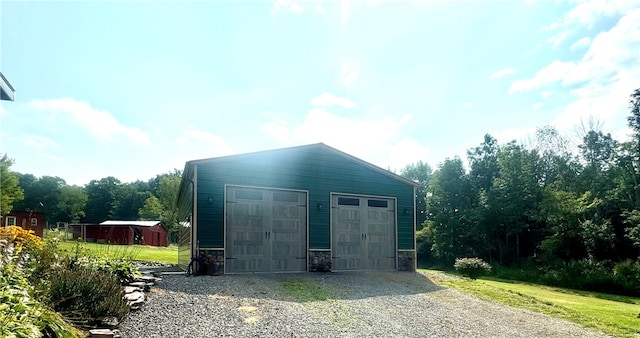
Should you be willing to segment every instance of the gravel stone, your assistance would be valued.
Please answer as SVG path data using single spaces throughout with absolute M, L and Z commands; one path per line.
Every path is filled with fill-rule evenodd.
M 399 272 L 361 272 L 335 273 L 258 274 L 188 277 L 178 275 L 163 275 L 163 281 L 152 288 L 147 301 L 138 312 L 130 312 L 119 326 L 123 337 L 406 337 L 608 337 L 603 334 L 570 322 L 529 311 L 482 300 L 455 290 L 436 286 L 423 274 Z M 301 290 L 303 294 L 309 290 L 320 290 L 318 300 L 308 300 L 282 285 L 292 281 L 309 288 Z

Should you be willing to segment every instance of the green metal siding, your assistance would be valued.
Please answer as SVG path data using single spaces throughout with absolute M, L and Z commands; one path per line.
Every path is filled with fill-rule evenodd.
M 398 249 L 414 249 L 413 221 L 414 208 L 413 186 L 382 173 L 349 158 L 341 155 L 322 145 L 293 148 L 214 159 L 197 163 L 198 207 L 198 235 L 199 247 L 224 247 L 223 222 L 224 184 L 288 189 L 305 190 L 309 192 L 309 249 L 330 249 L 330 193 L 357 194 L 396 197 L 397 201 L 397 229 Z M 322 209 L 317 208 L 318 203 L 322 204 Z M 210 196 L 213 202 L 209 202 Z

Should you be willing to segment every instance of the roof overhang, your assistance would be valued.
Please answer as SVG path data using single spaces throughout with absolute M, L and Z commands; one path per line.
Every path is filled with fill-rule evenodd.
M 98 225 L 103 226 L 131 226 L 152 227 L 158 225 L 162 224 L 161 223 L 160 221 L 125 221 L 113 220 L 109 220 L 103 222 Z
M 1 72 L 0 73 L 0 99 L 3 100 L 13 101 L 14 100 L 14 96 L 15 90 Z

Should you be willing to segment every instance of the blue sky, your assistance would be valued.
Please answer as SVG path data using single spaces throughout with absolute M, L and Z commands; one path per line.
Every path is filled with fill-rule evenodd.
M 524 141 L 539 126 L 552 125 L 569 138 L 577 125 L 592 118 L 604 124 L 604 130 L 625 141 L 629 94 L 640 85 L 640 3 L 635 1 L 366 1 L 362 0 L 320 1 L 277 0 L 172 2 L 130 1 L 0 2 L 0 69 L 16 90 L 14 102 L 3 102 L 0 111 L 0 151 L 15 159 L 14 171 L 62 177 L 70 184 L 82 184 L 111 175 L 124 181 L 145 180 L 174 168 L 180 169 L 190 160 L 322 142 L 382 167 L 398 171 L 407 164 L 423 160 L 435 167 L 447 157 L 465 156 L 466 150 L 481 143 L 487 132 L 503 143 L 512 140 Z

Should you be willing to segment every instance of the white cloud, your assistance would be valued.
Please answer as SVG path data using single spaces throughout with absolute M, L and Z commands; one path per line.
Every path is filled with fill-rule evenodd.
M 566 30 L 562 32 L 554 36 L 553 36 L 547 40 L 552 46 L 554 48 L 558 47 L 563 41 L 567 39 L 572 32 L 571 30 Z
M 64 160 L 64 159 L 58 156 L 47 153 L 43 154 L 44 157 L 52 161 L 61 162 L 65 161 Z
M 388 154 L 388 158 L 386 166 L 382 163 L 382 167 L 386 169 L 388 168 L 397 173 L 408 164 L 412 164 L 421 161 L 428 163 L 431 157 L 431 152 L 429 148 L 416 140 L 408 137 L 403 138 L 390 144 L 384 149 Z
M 349 0 L 341 0 L 340 4 L 341 22 L 343 28 L 347 25 L 349 17 L 350 6 L 349 2 L 351 1 Z
M 553 30 L 559 27 L 561 25 L 558 23 L 553 23 L 543 28 L 547 29 L 545 30 Z
M 545 105 L 542 103 L 536 103 L 532 105 L 533 109 L 537 109 L 536 110 L 541 108 Z
M 339 116 L 319 107 L 308 112 L 303 122 L 291 128 L 287 127 L 282 121 L 264 124 L 262 129 L 265 133 L 273 138 L 291 145 L 322 142 L 331 146 L 386 169 L 400 170 L 407 164 L 420 160 L 427 161 L 430 154 L 429 149 L 416 140 L 404 136 L 402 130 L 412 119 L 412 114 L 407 114 L 398 117 L 386 116 L 378 117 L 364 116 L 357 118 Z
M 509 142 L 514 140 L 519 143 L 525 144 L 531 136 L 535 134 L 535 128 L 508 128 L 503 130 L 491 133 L 492 136 L 496 138 L 496 139 L 500 144 Z
M 491 79 L 501 78 L 505 76 L 513 74 L 516 71 L 512 68 L 508 68 L 495 72 L 492 74 L 490 76 Z
M 316 7 L 316 11 L 318 14 L 322 14 L 323 15 L 328 13 L 328 11 L 321 5 L 319 3 Z
M 196 142 L 200 144 L 203 142 L 208 146 L 212 146 L 218 149 L 227 150 L 230 148 L 226 142 L 223 138 L 217 135 L 207 132 L 194 129 L 189 129 L 183 131 L 181 136 L 177 140 L 178 144 L 185 145 L 191 142 Z
M 286 143 L 290 141 L 290 135 L 289 128 L 285 125 L 280 123 L 271 122 L 264 124 L 260 129 L 268 136 L 281 142 Z
M 196 128 L 185 128 L 182 132 L 176 139 L 176 144 L 180 147 L 177 151 L 178 155 L 171 159 L 176 163 L 184 163 L 191 160 L 223 156 L 230 155 L 234 153 L 232 148 L 223 137 L 212 133 L 199 130 Z
M 341 73 L 341 82 L 344 86 L 351 87 L 355 85 L 355 81 L 357 80 L 359 75 L 358 66 L 354 64 L 350 64 L 344 63 L 342 64 Z
M 277 15 L 281 13 L 299 13 L 303 11 L 303 7 L 299 3 L 298 1 L 294 0 L 275 0 L 272 7 L 271 12 L 272 15 Z
M 464 102 L 462 106 L 466 109 L 470 109 L 473 108 L 473 104 L 468 102 L 465 103 Z
M 26 137 L 25 136 L 24 141 L 26 145 L 34 149 L 42 151 L 55 148 L 60 148 L 59 144 L 54 141 L 39 135 L 30 135 Z
M 578 4 L 566 15 L 564 22 L 567 23 L 571 23 L 576 22 L 587 25 L 591 25 L 597 18 L 605 16 L 612 16 L 626 13 L 640 6 L 637 1 L 623 0 L 572 0 L 571 2 Z
M 559 130 L 569 130 L 573 128 L 582 121 L 586 121 L 591 117 L 601 121 L 621 120 L 621 116 L 628 113 L 628 104 L 629 96 L 633 90 L 637 85 L 637 81 L 640 77 L 640 69 L 636 69 L 629 73 L 619 74 L 615 81 L 610 84 L 605 84 L 593 83 L 581 88 L 574 90 L 570 93 L 578 99 L 565 107 L 561 113 L 552 123 Z
M 611 120 L 614 116 L 628 113 L 628 97 L 637 86 L 640 78 L 640 63 L 637 58 L 640 50 L 640 8 L 628 13 L 620 19 L 617 25 L 607 32 L 597 35 L 585 55 L 582 62 L 577 65 L 584 71 L 594 75 L 592 81 L 581 87 L 570 92 L 577 99 L 567 106 L 553 123 L 559 128 L 571 128 L 581 120 L 585 120 L 592 115 L 597 119 L 604 120 Z
M 317 106 L 323 107 L 336 106 L 340 106 L 346 108 L 353 108 L 357 105 L 352 101 L 348 99 L 344 98 L 338 98 L 327 92 L 325 92 L 319 96 L 314 98 L 310 101 L 312 105 Z
M 581 59 L 575 62 L 564 62 L 556 60 L 541 70 L 531 79 L 515 81 L 510 88 L 509 93 L 529 90 L 542 87 L 559 81 L 564 86 L 594 81 L 602 84 L 616 79 L 616 74 L 632 72 L 640 67 L 638 60 L 638 51 L 640 51 L 640 8 L 628 13 L 619 20 L 618 24 L 608 31 L 598 34 L 593 40 L 588 50 Z
M 35 100 L 29 103 L 30 108 L 51 113 L 60 115 L 69 122 L 78 125 L 87 132 L 98 139 L 106 141 L 113 141 L 118 138 L 123 137 L 131 142 L 141 144 L 149 144 L 148 135 L 138 128 L 125 126 L 118 122 L 110 112 L 97 109 L 93 107 L 88 103 L 68 98 L 61 99 L 39 100 Z
M 587 47 L 591 43 L 591 39 L 588 37 L 583 37 L 574 43 L 570 48 L 571 50 L 575 50 L 581 48 Z
M 514 82 L 509 90 L 510 93 L 525 91 L 557 84 L 574 87 L 569 93 L 574 100 L 562 109 L 560 113 L 551 123 L 560 131 L 571 130 L 576 125 L 592 116 L 600 120 L 623 121 L 616 117 L 627 113 L 628 96 L 637 87 L 640 76 L 640 63 L 638 57 L 640 49 L 640 7 L 623 13 L 616 25 L 609 30 L 601 32 L 594 37 L 581 59 L 574 61 L 555 61 L 538 71 L 534 77 Z M 603 13 L 609 15 L 624 7 L 620 2 L 610 6 L 601 2 L 587 5 L 581 2 L 577 7 L 584 6 L 578 11 L 572 11 L 566 20 L 589 24 L 593 20 L 592 13 Z M 579 43 L 587 46 L 587 41 L 583 40 Z M 542 91 L 542 96 L 546 97 L 546 91 Z
M 563 84 L 569 84 L 568 80 L 573 74 L 577 75 L 581 73 L 575 71 L 576 64 L 572 62 L 561 62 L 556 60 L 546 67 L 537 72 L 533 78 L 524 80 L 518 80 L 513 83 L 508 91 L 511 93 L 529 90 L 542 87 L 558 81 L 563 81 Z M 584 76 L 590 76 L 587 74 L 581 74 Z

